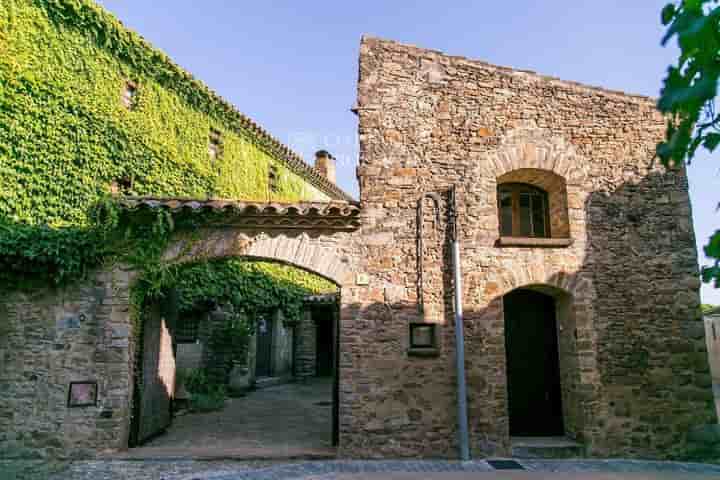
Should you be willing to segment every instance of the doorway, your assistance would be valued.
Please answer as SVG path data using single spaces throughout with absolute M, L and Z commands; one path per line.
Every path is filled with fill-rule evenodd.
M 507 384 L 510 436 L 562 436 L 564 432 L 560 378 L 558 336 L 555 300 L 551 296 L 528 289 L 518 289 L 506 295 L 503 300 L 504 309 Z
M 273 334 L 273 322 L 269 315 L 265 314 L 258 317 L 257 322 L 257 341 L 256 364 L 256 377 L 268 377 L 272 376 Z
M 322 309 L 317 309 L 312 313 L 315 319 L 316 331 L 316 375 L 319 377 L 332 377 L 335 368 L 334 361 L 335 344 L 334 339 L 334 321 L 332 309 L 327 307 Z

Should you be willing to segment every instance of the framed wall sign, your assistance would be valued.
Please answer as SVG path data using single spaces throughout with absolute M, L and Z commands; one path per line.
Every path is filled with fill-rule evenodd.
M 77 382 L 70 382 L 68 393 L 68 407 L 74 407 L 95 406 L 97 403 L 97 391 L 98 389 L 96 381 L 81 381 Z

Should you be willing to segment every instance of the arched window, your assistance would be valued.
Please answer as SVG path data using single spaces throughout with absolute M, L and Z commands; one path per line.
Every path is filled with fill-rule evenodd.
M 515 237 L 533 237 L 550 238 L 550 227 L 548 193 L 541 189 L 524 183 L 505 183 L 498 186 L 498 208 L 500 224 L 500 236 Z

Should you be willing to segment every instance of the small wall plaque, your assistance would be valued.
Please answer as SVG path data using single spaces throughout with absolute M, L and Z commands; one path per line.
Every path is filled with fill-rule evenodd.
M 80 382 L 70 382 L 68 394 L 68 407 L 74 407 L 95 406 L 97 403 L 97 382 L 93 381 L 82 381 Z

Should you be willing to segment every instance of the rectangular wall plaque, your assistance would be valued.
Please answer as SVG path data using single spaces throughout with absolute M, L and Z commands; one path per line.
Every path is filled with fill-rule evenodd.
M 97 391 L 98 389 L 96 381 L 82 381 L 78 382 L 70 382 L 68 393 L 68 400 L 67 407 L 74 407 L 95 406 L 97 403 Z

